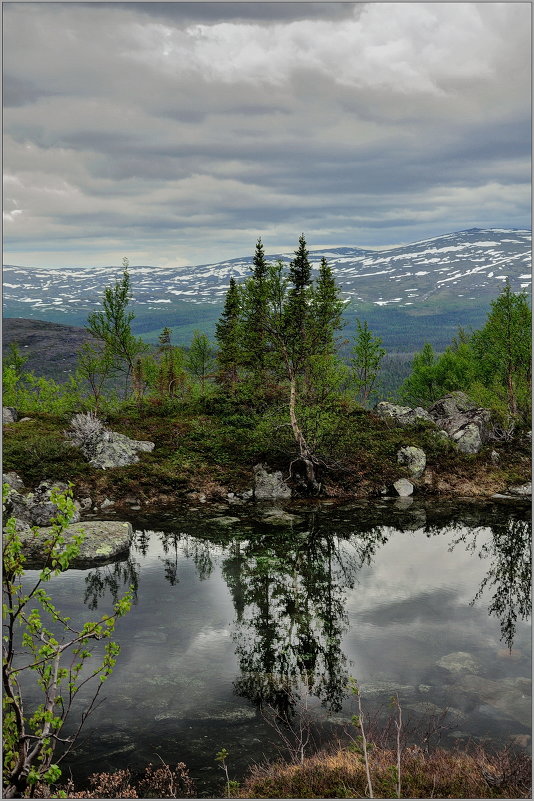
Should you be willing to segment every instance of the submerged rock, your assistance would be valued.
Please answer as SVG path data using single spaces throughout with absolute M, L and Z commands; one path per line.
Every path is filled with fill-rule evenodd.
M 78 556 L 71 560 L 70 567 L 75 568 L 81 568 L 113 562 L 128 553 L 133 533 L 131 524 L 127 522 L 107 521 L 87 521 L 72 524 L 66 528 L 62 535 L 68 543 L 77 535 L 81 534 L 85 537 L 80 547 Z M 46 542 L 52 534 L 52 527 L 39 527 L 35 530 L 27 529 L 20 534 L 23 552 L 27 559 L 27 566 L 41 566 L 46 558 L 47 552 Z
M 450 653 L 442 657 L 436 664 L 452 673 L 461 673 L 463 672 L 477 674 L 480 668 L 480 665 L 476 659 L 469 653 L 460 651 Z
M 285 481 L 280 471 L 269 472 L 265 465 L 261 464 L 256 464 L 253 469 L 254 473 L 254 498 L 259 499 L 286 498 L 291 497 L 291 490 Z
M 271 525 L 278 526 L 286 526 L 303 522 L 303 518 L 299 516 L 286 512 L 284 510 L 277 508 L 272 508 L 265 511 L 261 518 L 261 522 Z
M 210 518 L 209 522 L 222 526 L 230 526 L 240 522 L 240 518 L 237 517 L 227 516 L 218 517 Z

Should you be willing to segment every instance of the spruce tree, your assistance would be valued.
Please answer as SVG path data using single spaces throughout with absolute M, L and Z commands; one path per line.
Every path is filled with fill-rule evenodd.
M 311 278 L 311 269 L 304 234 L 299 237 L 299 245 L 289 269 L 289 281 L 290 287 L 284 312 L 284 320 L 287 337 L 287 343 L 296 367 L 300 367 L 309 349 L 310 292 Z
M 312 349 L 314 355 L 329 355 L 335 352 L 335 332 L 342 327 L 342 312 L 345 304 L 339 295 L 339 289 L 337 285 L 331 268 L 328 264 L 325 257 L 322 257 L 319 269 L 319 275 L 314 288 L 311 308 L 313 336 Z
M 241 301 L 239 290 L 233 277 L 231 277 L 222 314 L 216 325 L 216 337 L 219 347 L 217 355 L 218 370 L 217 381 L 230 391 L 234 393 L 239 377 L 239 370 L 242 360 L 241 329 L 240 323 Z
M 267 325 L 268 321 L 269 283 L 268 278 L 269 266 L 265 259 L 264 251 L 262 242 L 260 237 L 257 242 L 253 262 L 254 266 L 251 278 L 246 283 L 244 288 L 242 313 L 243 319 L 243 335 L 244 361 L 251 376 L 255 393 L 264 386 L 266 378 L 268 342 Z

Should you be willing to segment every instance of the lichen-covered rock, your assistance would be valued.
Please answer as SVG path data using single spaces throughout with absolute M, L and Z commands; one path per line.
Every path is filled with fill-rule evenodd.
M 453 392 L 436 401 L 429 409 L 429 413 L 438 427 L 445 431 L 456 443 L 459 449 L 467 453 L 478 453 L 488 437 L 488 427 L 491 417 L 491 411 L 478 407 L 462 392 Z
M 112 562 L 128 553 L 133 533 L 130 523 L 113 521 L 87 521 L 72 524 L 66 528 L 62 535 L 67 542 L 80 533 L 84 536 L 78 556 L 71 561 L 70 567 L 77 568 L 83 568 Z M 23 552 L 26 557 L 28 567 L 41 566 L 46 559 L 47 549 L 45 543 L 50 537 L 53 530 L 49 527 L 39 527 L 36 532 L 29 529 L 20 533 L 22 544 Z
M 377 404 L 374 411 L 380 416 L 384 418 L 391 418 L 398 426 L 412 425 L 417 422 L 421 421 L 433 423 L 432 418 L 426 410 L 421 407 L 417 407 L 413 408 L 394 404 L 383 401 Z
M 11 471 L 3 474 L 2 479 L 3 484 L 8 484 L 11 490 L 19 492 L 24 488 L 24 484 L 22 480 L 15 471 Z
M 59 512 L 58 506 L 50 499 L 53 491 L 65 492 L 68 488 L 67 484 L 60 482 L 50 482 L 44 481 L 39 484 L 35 491 L 24 494 L 14 489 L 10 493 L 6 505 L 7 515 L 28 526 L 48 526 L 53 523 Z M 79 520 L 79 513 L 75 510 L 72 523 Z
M 470 453 L 474 454 L 479 452 L 483 443 L 480 429 L 478 425 L 474 423 L 468 423 L 453 433 L 452 436 L 453 441 L 457 443 L 458 449 L 465 453 Z
M 421 477 L 426 467 L 426 454 L 422 449 L 414 446 L 405 446 L 400 449 L 397 454 L 397 459 L 399 464 L 406 466 L 409 473 L 413 478 L 417 478 Z
M 414 486 L 409 480 L 402 478 L 393 483 L 393 487 L 396 493 L 401 497 L 407 497 L 412 495 L 414 490 Z
M 8 424 L 16 422 L 18 418 L 18 415 L 16 409 L 12 407 L 2 407 L 2 424 Z
M 264 464 L 258 464 L 253 467 L 254 475 L 254 495 L 256 499 L 291 498 L 291 489 L 284 480 L 281 471 L 269 472 Z
M 124 435 L 114 432 L 110 432 L 106 438 L 101 440 L 95 445 L 93 457 L 88 461 L 92 466 L 103 469 L 107 469 L 117 467 L 133 464 L 139 461 L 138 452 L 151 452 L 155 446 L 154 442 L 146 441 L 139 441 L 133 440 Z

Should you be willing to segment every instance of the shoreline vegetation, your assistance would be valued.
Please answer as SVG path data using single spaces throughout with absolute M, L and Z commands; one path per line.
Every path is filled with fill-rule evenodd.
M 403 413 L 381 414 L 379 375 L 386 350 L 364 321 L 357 321 L 355 342 L 341 342 L 343 302 L 325 258 L 314 282 L 303 234 L 288 271 L 265 261 L 261 239 L 257 243 L 252 277 L 239 286 L 231 279 L 214 344 L 199 330 L 187 350 L 173 345 L 171 330 L 165 327 L 155 352 L 132 333 L 131 290 L 126 258 L 122 278 L 105 291 L 101 311 L 90 313 L 86 327 L 91 339 L 79 352 L 77 373 L 62 384 L 24 371 L 24 358 L 15 345 L 4 363 L 4 470 L 32 490 L 43 482 L 69 482 L 81 516 L 144 512 L 178 504 L 244 504 L 260 498 L 254 472 L 278 474 L 282 502 L 395 498 L 411 504 L 412 495 L 425 502 L 453 497 L 484 501 L 530 481 L 531 311 L 525 294 L 513 295 L 508 284 L 492 305 L 485 327 L 475 332 L 460 331 L 448 349 L 438 357 L 427 343 L 413 360 L 411 372 L 392 401 L 411 404 Z M 240 788 L 231 780 L 226 751 L 218 755 L 227 797 L 322 798 L 332 797 L 487 798 L 530 797 L 530 759 L 521 752 L 447 752 L 437 748 L 427 753 L 416 747 L 373 743 L 360 715 L 355 723 L 362 733 L 349 744 L 304 757 L 296 763 L 255 767 Z M 195 797 L 185 765 L 151 767 L 141 780 L 124 771 L 96 776 L 91 790 L 77 790 L 71 783 L 61 797 L 86 798 L 125 797 Z M 118 449 L 133 444 L 140 453 L 117 463 L 96 462 L 104 443 Z M 463 416 L 455 428 L 447 417 L 438 424 L 426 410 L 452 400 Z

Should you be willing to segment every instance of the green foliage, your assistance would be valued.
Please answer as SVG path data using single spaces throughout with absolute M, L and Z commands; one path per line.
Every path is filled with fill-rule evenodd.
M 359 400 L 364 406 L 368 405 L 371 393 L 375 387 L 379 373 L 381 364 L 386 352 L 381 346 L 382 342 L 381 337 L 375 337 L 369 329 L 366 320 L 362 325 L 359 319 L 356 320 L 357 333 L 352 353 L 351 363 L 353 372 L 353 379 Z
M 105 288 L 102 304 L 103 310 L 89 313 L 87 320 L 87 330 L 98 342 L 102 343 L 103 351 L 107 350 L 120 370 L 126 374 L 126 385 L 125 396 L 127 392 L 129 379 L 133 372 L 136 359 L 143 353 L 147 351 L 148 347 L 140 338 L 133 335 L 131 325 L 135 315 L 127 310 L 131 298 L 130 279 L 128 271 L 128 259 L 123 259 L 124 270 L 122 279 L 115 282 L 114 286 Z
M 24 365 L 28 360 L 28 356 L 21 354 L 18 344 L 12 341 L 9 346 L 7 354 L 3 359 L 3 367 L 6 368 L 12 367 L 16 375 L 20 375 Z
M 491 385 L 497 377 L 506 388 L 508 409 L 511 416 L 515 416 L 520 412 L 526 412 L 530 405 L 525 405 L 531 386 L 532 339 L 531 335 L 532 315 L 525 293 L 513 294 L 507 281 L 503 292 L 491 305 L 491 310 L 485 325 L 481 330 L 474 333 L 472 339 L 472 347 L 477 366 L 477 375 L 485 386 Z
M 81 380 L 86 382 L 92 395 L 93 401 L 92 407 L 95 413 L 98 414 L 104 401 L 104 392 L 109 389 L 109 382 L 116 374 L 118 367 L 118 361 L 109 345 L 105 343 L 98 345 L 90 343 L 85 343 L 78 353 L 77 368 L 77 374 Z
M 404 382 L 399 391 L 399 397 L 404 401 L 415 405 L 428 406 L 440 397 L 440 388 L 436 387 L 435 376 L 435 356 L 433 348 L 429 343 L 426 342 L 421 352 L 415 354 L 412 364 L 412 373 Z
M 14 517 L 7 520 L 3 544 L 3 648 L 3 730 L 4 754 L 3 793 L 6 798 L 25 797 L 37 783 L 54 783 L 62 776 L 59 764 L 73 747 L 77 734 L 69 738 L 60 738 L 61 729 L 73 709 L 79 690 L 94 678 L 99 682 L 83 721 L 94 705 L 102 684 L 112 673 L 120 647 L 111 639 L 117 619 L 130 611 L 131 591 L 116 602 L 112 613 L 78 627 L 55 606 L 45 586 L 68 566 L 77 554 L 84 535 L 76 535 L 68 539 L 63 535 L 75 512 L 71 490 L 64 493 L 52 492 L 51 499 L 58 507 L 58 515 L 44 544 L 44 565 L 33 582 L 25 582 L 25 559 L 22 544 Z M 42 699 L 30 716 L 25 712 L 24 693 L 21 676 L 33 675 Z M 91 641 L 105 641 L 103 654 L 92 664 L 93 653 L 87 649 Z M 56 752 L 59 741 L 64 744 L 63 752 L 58 758 Z M 3 485 L 4 502 L 9 493 L 9 485 Z
M 186 364 L 188 371 L 200 381 L 201 395 L 205 395 L 206 383 L 207 378 L 211 375 L 213 368 L 213 363 L 212 346 L 206 334 L 199 331 L 195 331 L 190 347 Z
M 53 380 L 27 372 L 20 375 L 14 365 L 10 364 L 3 368 L 3 405 L 15 407 L 19 412 L 28 413 L 40 411 L 52 414 L 64 415 L 85 407 L 85 401 L 81 392 L 81 379 L 78 375 L 70 376 L 65 383 L 60 384 Z
M 531 312 L 525 293 L 513 294 L 507 281 L 501 294 L 491 305 L 491 309 L 484 327 L 470 335 L 461 329 L 451 345 L 437 359 L 430 344 L 426 344 L 421 353 L 415 355 L 412 366 L 412 372 L 400 388 L 399 395 L 406 402 L 428 406 L 440 396 L 456 390 L 463 390 L 476 402 L 492 410 L 501 425 L 510 425 L 510 421 L 529 418 L 531 398 Z
M 89 468 L 80 450 L 68 444 L 61 430 L 57 431 L 57 426 L 48 425 L 40 419 L 17 426 L 13 435 L 4 438 L 3 447 L 3 467 L 5 471 L 13 470 L 21 474 L 25 481 L 31 485 L 47 480 L 66 481 L 69 476 L 84 475 L 89 472 Z

